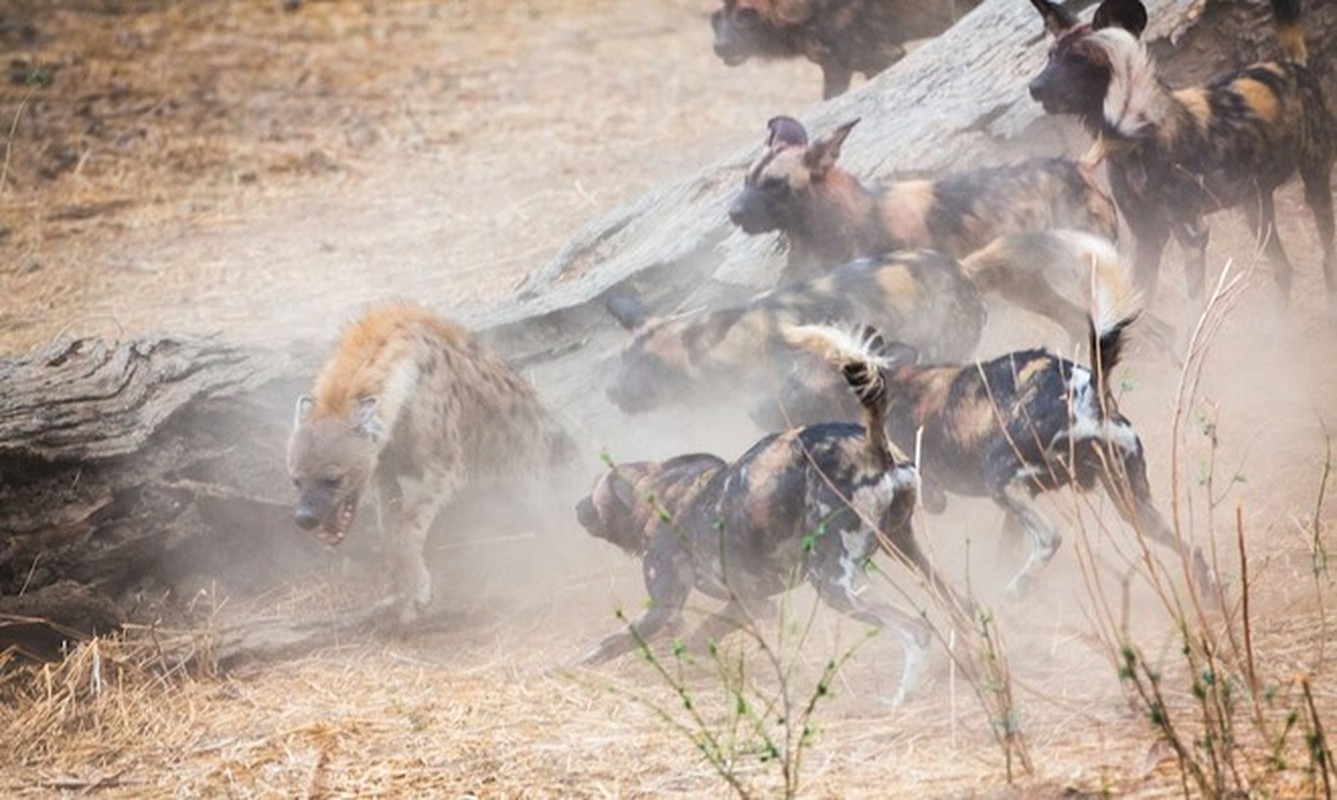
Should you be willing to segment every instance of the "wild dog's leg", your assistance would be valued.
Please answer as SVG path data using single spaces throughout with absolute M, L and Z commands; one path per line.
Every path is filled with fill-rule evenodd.
M 1271 190 L 1260 190 L 1257 203 L 1245 203 L 1244 208 L 1246 216 L 1257 239 L 1258 246 L 1262 247 L 1274 271 L 1274 279 L 1283 302 L 1289 302 L 1291 292 L 1293 268 L 1281 242 L 1276 228 L 1273 196 Z
M 463 481 L 459 470 L 453 468 L 429 467 L 420 481 L 401 477 L 402 507 L 386 552 L 392 578 L 395 582 L 393 589 L 401 595 L 400 622 L 404 624 L 411 623 L 424 611 L 431 599 L 431 579 L 425 563 L 425 544 L 429 530 L 439 511 L 458 491 Z
M 1318 236 L 1324 252 L 1323 271 L 1330 298 L 1337 298 L 1337 253 L 1335 241 L 1334 207 L 1332 190 L 1330 184 L 1330 165 L 1319 162 L 1319 164 L 1302 166 L 1301 173 L 1305 189 L 1305 198 L 1314 218 Z
M 634 650 L 642 643 L 667 630 L 675 630 L 681 625 L 683 608 L 695 582 L 690 556 L 682 546 L 677 532 L 660 532 L 642 561 L 644 580 L 650 596 L 648 607 L 625 629 L 609 635 L 580 660 L 585 665 L 599 664 Z
M 823 71 L 823 99 L 828 100 L 844 93 L 849 88 L 852 78 L 853 71 L 848 67 L 837 62 L 828 61 L 821 64 Z
M 1190 300 L 1199 305 L 1205 302 L 1206 258 L 1206 250 L 1211 235 L 1200 214 L 1183 215 L 1174 227 L 1174 233 L 1183 253 L 1186 287 Z
M 1137 219 L 1136 223 L 1130 213 L 1127 217 L 1135 240 L 1134 269 L 1134 281 L 1144 300 L 1144 307 L 1150 307 L 1158 286 L 1158 275 L 1161 258 L 1170 234 L 1168 222 L 1160 219 L 1148 218 Z
M 903 704 L 920 685 L 927 656 L 931 629 L 922 617 L 908 613 L 888 604 L 854 593 L 853 581 L 860 569 L 848 552 L 841 554 L 838 559 L 825 559 L 812 571 L 810 579 L 820 598 L 832 608 L 852 618 L 890 632 L 900 637 L 904 645 L 905 659 L 900 682 L 896 692 L 889 702 L 896 707 Z
M 993 494 L 994 501 L 1017 520 L 1031 539 L 1032 548 L 1026 562 L 1004 589 L 1011 599 L 1020 598 L 1033 578 L 1052 558 L 1061 544 L 1063 538 L 1039 511 L 1035 504 L 1029 478 L 1016 476 Z
M 689 634 L 686 640 L 687 647 L 694 652 L 699 652 L 737 630 L 774 618 L 776 611 L 774 603 L 766 599 L 750 598 L 745 601 L 737 597 L 724 608 L 708 617 Z
M 1207 564 L 1200 550 L 1177 537 L 1153 503 L 1141 443 L 1126 420 L 1117 419 L 1110 422 L 1111 433 L 1108 452 L 1114 457 L 1104 461 L 1113 465 L 1118 474 L 1112 474 L 1111 470 L 1102 467 L 1097 470 L 1105 490 L 1122 517 L 1142 534 L 1163 545 L 1173 549 L 1183 558 L 1191 557 L 1195 590 L 1200 598 L 1214 605 L 1220 600 L 1216 593 L 1210 591 L 1215 584 Z

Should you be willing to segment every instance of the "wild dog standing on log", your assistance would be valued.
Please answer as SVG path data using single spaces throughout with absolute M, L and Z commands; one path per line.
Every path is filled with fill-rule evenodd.
M 875 356 L 860 341 L 821 342 L 826 355 L 840 367 L 863 407 L 864 425 L 828 423 L 767 436 L 731 465 L 710 454 L 685 455 L 666 461 L 616 464 L 577 506 L 578 520 L 589 532 L 642 559 L 644 579 L 651 598 L 647 609 L 627 629 L 607 636 L 584 660 L 595 664 L 633 651 L 638 643 L 681 626 L 683 608 L 693 588 L 730 605 L 707 620 L 687 639 L 693 649 L 774 611 L 769 599 L 806 580 L 827 605 L 856 619 L 896 633 L 905 645 L 905 664 L 893 703 L 903 702 L 917 686 L 930 635 L 928 624 L 921 618 L 858 592 L 853 584 L 862 567 L 882 546 L 915 566 L 944 597 L 955 598 L 917 546 L 911 526 L 917 483 L 914 465 L 896 453 L 883 432 L 885 392 Z
M 1035 496 L 1071 485 L 1088 491 L 1099 481 L 1124 519 L 1149 538 L 1192 558 L 1192 577 L 1199 592 L 1213 585 L 1203 555 L 1176 536 L 1152 502 L 1142 444 L 1128 419 L 1119 414 L 1106 377 L 1117 364 L 1127 328 L 1137 314 L 1130 293 L 1116 294 L 1097 288 L 1091 325 L 1092 366 L 1083 366 L 1040 350 L 1019 351 L 988 361 L 964 365 L 919 365 L 913 347 L 889 346 L 885 378 L 889 432 L 893 442 L 910 450 L 922 429 L 921 470 L 924 481 L 955 495 L 990 497 L 1005 513 L 1008 528 L 1025 532 L 1033 545 L 1028 559 L 1006 588 L 1011 597 L 1019 596 L 1061 545 L 1061 536 L 1036 507 Z M 818 326 L 788 330 L 787 338 L 804 344 L 816 336 L 836 336 L 832 328 Z
M 1114 203 L 1097 187 L 1088 168 L 1063 158 L 1033 159 L 1011 165 L 982 168 L 929 180 L 899 181 L 871 189 L 837 165 L 843 142 L 858 120 L 849 122 L 810 144 L 802 124 L 788 117 L 776 117 L 769 121 L 767 147 L 749 169 L 742 189 L 728 210 L 731 221 L 750 235 L 780 230 L 788 239 L 790 251 L 784 280 L 797 280 L 855 258 L 907 247 L 928 247 L 961 259 L 1005 234 L 1059 228 L 1087 231 L 1115 241 L 1119 229 Z
M 846 91 L 855 72 L 871 78 L 905 56 L 904 42 L 939 34 L 976 5 L 980 0 L 727 0 L 711 15 L 715 54 L 729 66 L 736 66 L 751 58 L 787 58 L 803 56 L 823 69 L 823 97 L 827 100 Z
M 1045 69 L 1029 83 L 1029 92 L 1050 114 L 1075 114 L 1100 140 L 1114 196 L 1136 239 L 1135 269 L 1139 286 L 1149 300 L 1156 287 L 1161 254 L 1172 232 L 1183 248 L 1189 263 L 1185 265 L 1188 293 L 1199 302 L 1203 300 L 1208 232 L 1202 216 L 1215 210 L 1238 207 L 1244 211 L 1273 267 L 1278 290 L 1289 298 L 1293 270 L 1275 229 L 1273 191 L 1299 171 L 1324 251 L 1324 273 L 1330 293 L 1337 293 L 1337 258 L 1334 254 L 1334 215 L 1330 178 L 1337 136 L 1317 79 L 1307 67 L 1298 0 L 1272 0 L 1285 59 L 1261 63 L 1218 77 L 1203 86 L 1172 90 L 1161 83 L 1145 46 L 1138 39 L 1148 20 L 1140 0 L 1107 0 L 1097 9 L 1092 24 L 1081 24 L 1071 12 L 1047 0 L 1032 0 L 1055 39 Z
M 639 300 L 624 296 L 611 298 L 608 311 L 636 337 L 621 353 L 608 390 L 609 397 L 623 412 L 636 413 L 669 404 L 692 392 L 766 388 L 765 376 L 786 374 L 791 354 L 778 333 L 781 324 L 847 319 L 868 321 L 940 358 L 963 358 L 974 349 L 987 316 L 976 289 L 958 262 L 942 254 L 928 251 L 906 251 L 848 263 L 819 278 L 766 292 L 741 305 L 666 319 L 653 317 Z
M 373 308 L 344 332 L 331 358 L 317 377 L 313 395 L 299 398 L 288 453 L 288 470 L 299 493 L 294 517 L 300 527 L 313 531 L 331 548 L 341 543 L 351 528 L 361 496 L 374 480 L 388 524 L 385 547 L 393 589 L 400 594 L 400 621 L 411 622 L 431 600 L 431 580 L 423 557 L 427 534 L 440 509 L 469 484 L 485 479 L 531 477 L 574 455 L 573 442 L 540 403 L 532 387 L 499 358 L 485 350 L 469 333 L 413 304 L 387 304 Z

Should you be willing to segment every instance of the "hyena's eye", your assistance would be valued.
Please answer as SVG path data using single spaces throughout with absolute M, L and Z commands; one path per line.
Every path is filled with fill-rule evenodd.
M 342 479 L 341 477 L 326 477 L 319 480 L 321 488 L 329 490 L 337 489 L 341 485 Z
M 294 477 L 291 480 L 294 487 L 300 489 L 301 489 L 301 482 L 298 478 Z

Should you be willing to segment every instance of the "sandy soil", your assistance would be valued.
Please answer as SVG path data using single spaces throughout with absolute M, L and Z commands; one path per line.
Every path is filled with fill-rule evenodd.
M 802 62 L 725 68 L 709 53 L 708 0 L 459 2 L 312 0 L 288 14 L 277 1 L 190 3 L 147 0 L 18 1 L 0 12 L 0 44 L 14 55 L 0 101 L 7 144 L 0 190 L 0 352 L 15 353 L 59 335 L 218 330 L 241 342 L 328 336 L 363 303 L 389 295 L 416 297 L 455 314 L 499 298 L 551 257 L 576 228 L 644 190 L 761 138 L 765 118 L 817 100 L 820 72 Z M 458 629 L 410 640 L 379 637 L 225 677 L 162 681 L 108 643 L 21 690 L 3 681 L 14 745 L 1 759 L 4 791 L 39 795 L 94 790 L 118 796 L 699 796 L 728 792 L 662 712 L 681 722 L 681 699 L 635 657 L 592 672 L 559 668 L 616 623 L 613 608 L 638 609 L 643 594 L 637 567 L 567 529 L 573 549 L 545 581 L 505 572 L 510 550 L 460 554 L 442 592 L 460 611 Z M 1325 456 L 1324 421 L 1337 426 L 1334 326 L 1314 272 L 1316 240 L 1293 186 L 1280 200 L 1283 236 L 1300 267 L 1300 290 L 1290 310 L 1275 308 L 1262 275 L 1214 342 L 1197 398 L 1183 414 L 1182 448 L 1171 462 L 1177 371 L 1145 347 L 1133 350 L 1122 405 L 1147 442 L 1158 495 L 1168 503 L 1176 473 L 1184 527 L 1219 550 L 1224 573 L 1239 579 L 1233 514 L 1241 507 L 1255 581 L 1255 645 L 1280 715 L 1308 674 L 1331 729 L 1337 708 L 1325 610 L 1336 598 L 1327 573 L 1312 578 L 1310 553 Z M 1033 771 L 1010 788 L 996 724 L 961 677 L 941 669 L 926 699 L 900 710 L 886 709 L 900 648 L 880 639 L 862 645 L 818 711 L 802 774 L 810 796 L 1031 797 L 1117 793 L 1172 797 L 1181 786 L 1172 755 L 1129 708 L 1097 636 L 1078 554 L 1088 548 L 1117 565 L 1129 551 L 1125 530 L 1099 524 L 1105 510 L 1056 500 L 1048 508 L 1073 530 L 1037 595 L 1001 623 Z M 538 384 L 558 397 L 592 450 L 611 446 L 630 457 L 698 449 L 737 453 L 756 431 L 678 411 L 610 422 L 606 405 L 586 408 L 540 370 Z M 978 504 L 957 503 L 920 526 L 954 574 L 996 599 L 998 515 Z M 1191 684 L 1153 592 L 1139 584 L 1130 604 L 1131 628 L 1167 675 L 1166 692 L 1192 718 Z M 806 645 L 791 651 L 804 698 L 827 660 L 862 639 L 860 627 L 820 613 Z M 1211 263 L 1253 266 L 1253 249 L 1237 218 L 1217 217 Z M 729 718 L 711 669 L 688 670 L 686 683 L 712 720 Z M 1283 796 L 1307 785 L 1293 733 L 1287 771 L 1252 765 Z M 778 792 L 776 764 L 747 751 L 738 769 L 765 797 Z M 765 687 L 764 660 L 754 651 L 745 661 Z M 1317 529 L 1330 543 L 1333 512 L 1323 509 Z M 811 599 L 800 594 L 792 619 L 803 619 Z

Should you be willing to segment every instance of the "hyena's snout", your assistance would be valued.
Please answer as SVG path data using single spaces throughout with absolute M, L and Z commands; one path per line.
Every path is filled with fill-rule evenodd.
M 310 532 L 321 524 L 321 519 L 309 505 L 303 503 L 298 505 L 294 512 L 294 521 L 302 530 Z

